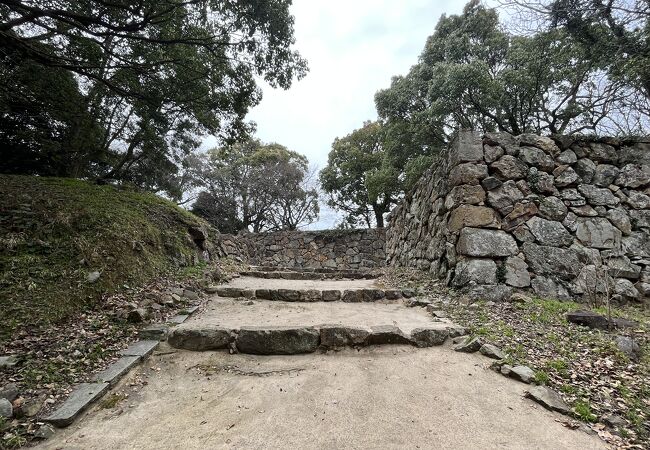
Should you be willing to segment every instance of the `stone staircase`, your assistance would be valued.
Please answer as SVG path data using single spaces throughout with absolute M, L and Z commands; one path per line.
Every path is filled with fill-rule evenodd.
M 342 279 L 374 279 L 380 275 L 375 271 L 347 269 L 343 270 L 323 268 L 290 268 L 266 266 L 254 266 L 248 271 L 241 272 L 242 276 L 270 279 L 307 280 Z
M 227 349 L 231 352 L 263 355 L 308 353 L 350 347 L 393 344 L 427 347 L 443 344 L 448 338 L 463 335 L 466 331 L 443 318 L 436 318 L 425 306 L 425 302 L 420 303 L 411 298 L 414 294 L 411 290 L 383 289 L 375 285 L 375 281 L 362 271 L 316 269 L 288 270 L 284 268 L 261 267 L 246 272 L 226 285 L 218 287 L 203 309 L 191 319 L 173 329 L 167 341 L 174 348 L 198 351 Z M 299 278 L 306 274 L 327 276 L 323 278 Z M 289 275 L 275 278 L 266 276 L 275 273 Z

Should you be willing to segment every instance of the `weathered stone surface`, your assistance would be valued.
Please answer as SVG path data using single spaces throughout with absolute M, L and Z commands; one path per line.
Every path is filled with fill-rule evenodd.
M 486 145 L 484 148 L 484 157 L 485 161 L 489 164 L 494 162 L 503 156 L 505 152 L 503 148 L 499 146 L 495 146 Z
M 568 249 L 545 246 L 541 246 L 533 243 L 524 243 L 523 248 L 523 253 L 531 271 L 539 275 L 555 275 L 561 279 L 570 280 L 576 277 L 579 273 L 581 265 L 579 261 L 578 254 L 574 249 Z
M 453 168 L 450 173 L 449 178 L 449 182 L 451 186 L 455 186 L 464 184 L 477 185 L 480 181 L 488 176 L 488 170 L 487 166 L 483 164 L 463 163 Z
M 574 151 L 567 149 L 560 153 L 556 158 L 557 162 L 564 165 L 569 165 L 573 164 L 577 162 L 577 157 Z
M 623 256 L 621 257 L 608 259 L 607 262 L 608 272 L 610 276 L 618 278 L 625 278 L 634 280 L 638 280 L 640 278 L 641 270 L 641 266 L 634 264 L 632 264 L 628 257 Z
M 531 281 L 526 262 L 521 258 L 515 256 L 507 258 L 505 264 L 505 283 L 514 287 L 528 287 Z
M 493 359 L 501 360 L 506 357 L 502 350 L 494 345 L 486 343 L 480 347 L 479 352 L 483 355 Z
M 620 171 L 620 173 L 616 179 L 615 184 L 619 186 L 636 188 L 650 184 L 650 165 L 630 164 L 626 164 Z
M 510 213 L 503 218 L 503 228 L 505 231 L 509 231 L 524 223 L 539 212 L 538 208 L 533 202 L 524 201 L 516 203 Z
M 601 143 L 590 143 L 587 149 L 587 152 L 590 159 L 594 161 L 607 163 L 614 162 L 618 161 L 618 155 L 616 149 L 612 146 L 607 144 Z
M 402 291 L 398 289 L 388 289 L 384 291 L 385 297 L 388 300 L 397 300 L 403 298 Z
M 138 334 L 139 338 L 145 340 L 155 340 L 162 341 L 166 340 L 169 332 L 169 325 L 161 324 L 153 324 L 139 331 Z
M 610 328 L 607 317 L 590 311 L 574 311 L 566 314 L 567 321 L 586 327 L 606 330 L 606 329 Z M 616 318 L 611 320 L 611 327 L 621 328 L 630 327 L 635 327 L 639 324 L 635 322 L 623 319 Z
M 523 199 L 525 197 L 517 187 L 515 181 L 509 180 L 499 187 L 488 192 L 487 202 L 504 216 L 511 212 L 515 203 Z
M 503 180 L 516 180 L 526 178 L 528 171 L 528 166 L 518 158 L 510 155 L 505 155 L 495 162 L 491 164 L 490 168 L 497 178 Z
M 543 198 L 540 202 L 539 207 L 539 215 L 545 219 L 557 221 L 562 221 L 566 216 L 568 212 L 567 208 L 561 200 L 557 197 L 553 196 Z
M 605 188 L 599 188 L 593 185 L 584 184 L 578 186 L 578 191 L 585 196 L 587 200 L 591 205 L 595 206 L 599 205 L 604 206 L 614 206 L 619 205 L 620 201 L 609 189 Z
M 124 356 L 111 364 L 104 370 L 93 377 L 93 381 L 106 383 L 113 385 L 132 368 L 140 362 L 140 357 L 136 356 Z
M 235 298 L 242 297 L 242 289 L 238 288 L 226 287 L 220 287 L 222 288 L 218 288 L 216 292 L 218 296 L 223 297 L 231 298 Z
M 550 278 L 541 276 L 537 276 L 531 281 L 531 285 L 536 295 L 541 298 L 549 299 L 570 300 L 570 295 L 564 286 Z
M 238 331 L 235 343 L 237 350 L 242 353 L 267 355 L 278 354 L 292 354 L 309 353 L 313 352 L 318 348 L 320 341 L 320 333 L 317 329 L 309 327 L 302 327 L 298 328 L 288 327 L 275 327 L 271 328 L 253 327 L 243 327 Z
M 644 194 L 637 191 L 631 190 L 628 194 L 625 203 L 633 208 L 638 209 L 650 209 L 650 196 Z
M 646 143 L 642 143 L 634 146 L 626 146 L 622 147 L 619 151 L 619 164 L 626 164 L 630 163 L 639 164 L 650 165 L 650 146 Z
M 606 187 L 613 183 L 616 179 L 619 174 L 620 169 L 615 166 L 607 164 L 601 164 L 596 167 L 593 179 L 592 178 L 592 183 L 600 187 Z
M 560 222 L 547 220 L 539 217 L 533 217 L 526 222 L 528 228 L 536 239 L 539 244 L 557 247 L 569 246 L 573 241 L 573 237 Z
M 581 179 L 583 183 L 588 184 L 592 182 L 595 172 L 596 168 L 596 164 L 592 160 L 585 158 L 579 160 L 574 166 L 575 171 Z
M 484 157 L 483 142 L 481 133 L 477 132 L 468 132 L 466 133 L 459 133 L 454 139 L 449 150 L 449 161 L 451 166 L 454 166 L 460 163 L 482 161 Z
M 569 414 L 571 410 L 568 405 L 564 402 L 559 394 L 546 386 L 534 386 L 528 390 L 526 396 L 530 398 L 543 406 L 547 409 L 565 414 Z
M 516 242 L 509 234 L 499 230 L 488 230 L 468 227 L 461 231 L 457 246 L 457 250 L 459 254 L 478 257 L 510 256 L 517 253 L 518 249 Z
M 561 166 L 553 170 L 554 182 L 557 187 L 565 187 L 573 184 L 577 182 L 580 178 L 573 168 L 566 166 Z
M 532 147 L 522 147 L 518 156 L 521 160 L 527 164 L 538 168 L 543 171 L 548 172 L 554 171 L 555 164 L 552 158 L 542 150 Z
M 367 341 L 369 345 L 402 344 L 410 345 L 412 342 L 410 338 L 401 330 L 397 327 L 392 325 L 384 325 L 382 326 L 377 326 L 371 327 L 371 331 Z
M 466 205 L 462 205 L 453 210 L 450 214 L 448 222 L 448 226 L 451 231 L 458 231 L 465 227 L 475 227 L 498 228 L 500 224 L 500 220 L 496 212 L 491 208 L 480 206 Z
M 17 358 L 13 356 L 0 356 L 0 368 L 6 368 L 15 366 L 17 363 Z
M 536 172 L 536 168 L 531 168 L 527 179 L 530 186 L 534 192 L 541 194 L 557 195 L 559 192 L 555 185 L 554 176 L 541 171 Z
M 616 248 L 620 246 L 622 234 L 620 230 L 612 225 L 606 218 L 593 217 L 595 218 L 577 218 L 577 225 L 576 236 L 585 246 L 594 248 L 605 249 Z
M 560 150 L 554 140 L 550 138 L 545 136 L 541 136 L 534 134 L 527 133 L 520 135 L 516 138 L 522 146 L 530 146 L 538 148 L 542 150 L 546 153 L 550 155 L 555 156 L 559 154 Z
M 504 183 L 498 179 L 494 177 L 487 177 L 481 181 L 481 185 L 484 189 L 488 191 L 496 188 L 502 185 Z
M 322 301 L 326 302 L 339 301 L 341 300 L 341 291 L 339 290 L 323 290 L 322 293 Z
M 11 402 L 18 397 L 19 393 L 18 385 L 15 383 L 8 383 L 0 388 L 0 399 L 5 399 Z
M 627 336 L 616 336 L 614 340 L 619 350 L 629 357 L 632 360 L 637 361 L 641 356 L 641 348 L 639 344 L 633 339 Z
M 0 418 L 10 419 L 13 415 L 13 408 L 12 404 L 9 400 L 2 398 L 0 398 Z
M 495 285 L 479 285 L 471 288 L 466 294 L 469 299 L 473 301 L 477 301 L 480 300 L 490 302 L 500 302 L 505 301 L 511 297 L 513 291 L 512 287 L 501 284 Z
M 636 230 L 642 229 L 646 229 L 650 228 L 650 210 L 632 210 L 629 212 L 630 216 L 630 220 L 632 224 L 633 229 Z
M 614 288 L 614 293 L 618 295 L 625 301 L 634 301 L 638 300 L 640 296 L 639 292 L 631 281 L 623 278 L 615 279 Z
M 526 366 L 519 365 L 511 368 L 508 376 L 522 382 L 529 384 L 533 382 L 535 378 L 535 374 L 533 370 Z
M 70 425 L 78 415 L 86 409 L 93 402 L 104 394 L 109 387 L 109 383 L 83 383 L 77 386 L 63 404 L 51 414 L 43 419 L 48 422 L 57 427 L 64 427 Z
M 445 202 L 445 206 L 449 211 L 461 205 L 475 205 L 484 202 L 486 198 L 486 193 L 480 185 L 460 185 L 454 187 L 447 196 Z
M 326 348 L 334 348 L 350 346 L 351 347 L 367 345 L 367 341 L 370 334 L 370 330 L 364 328 L 344 326 L 335 324 L 333 325 L 323 325 L 319 326 L 320 332 L 320 346 Z
M 128 346 L 127 349 L 121 351 L 119 355 L 126 356 L 138 356 L 143 359 L 150 355 L 155 349 L 159 345 L 159 341 L 155 340 L 139 340 Z
M 444 344 L 449 335 L 448 329 L 439 327 L 423 327 L 412 330 L 411 335 L 411 339 L 415 344 L 417 346 L 421 348 L 436 346 Z
M 496 284 L 497 281 L 496 276 L 497 267 L 495 262 L 490 259 L 461 259 L 456 266 L 455 274 L 453 282 L 454 286 L 460 287 L 468 285 L 472 281 L 478 284 Z
M 460 352 L 469 353 L 473 353 L 479 351 L 483 343 L 482 339 L 478 337 L 472 338 L 468 338 L 454 346 L 454 350 Z
M 169 345 L 175 348 L 198 351 L 215 350 L 228 348 L 233 339 L 231 331 L 227 329 L 219 327 L 193 328 L 187 328 L 182 327 L 173 329 L 169 336 L 168 341 Z

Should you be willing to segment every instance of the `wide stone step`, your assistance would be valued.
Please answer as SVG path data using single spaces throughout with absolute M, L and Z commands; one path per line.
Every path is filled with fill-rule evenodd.
M 333 274 L 339 273 L 354 274 L 371 274 L 375 272 L 370 270 L 356 269 L 325 268 L 316 268 L 294 267 L 272 266 L 250 266 L 250 271 L 273 272 L 291 272 L 310 273 Z
M 378 277 L 378 274 L 368 272 L 350 271 L 317 272 L 309 271 L 282 271 L 278 270 L 270 271 L 252 270 L 250 271 L 244 271 L 240 272 L 240 275 L 258 278 L 267 279 L 305 280 L 317 280 L 340 279 L 374 279 Z
M 228 298 L 252 298 L 275 301 L 298 302 L 331 302 L 340 301 L 350 303 L 372 302 L 386 300 L 397 300 L 411 297 L 414 293 L 410 290 L 388 289 L 359 289 L 339 290 L 335 289 L 329 290 L 323 290 L 309 289 L 305 290 L 297 289 L 252 289 L 233 287 L 221 287 L 216 290 L 217 296 Z
M 367 327 L 358 327 L 339 324 L 326 324 L 314 326 L 299 326 L 243 327 L 235 329 L 220 326 L 180 327 L 172 330 L 167 342 L 174 348 L 197 351 L 228 349 L 241 353 L 265 355 L 281 355 L 311 353 L 319 350 L 327 350 L 345 347 L 356 347 L 391 344 L 412 345 L 419 347 L 429 347 L 443 344 L 451 334 L 455 334 L 457 327 L 448 323 L 440 322 L 412 329 L 407 335 L 399 327 L 390 324 Z

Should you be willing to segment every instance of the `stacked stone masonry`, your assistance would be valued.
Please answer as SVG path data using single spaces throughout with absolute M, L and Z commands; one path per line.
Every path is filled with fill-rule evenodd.
M 563 299 L 607 296 L 618 301 L 647 301 L 650 294 L 650 139 L 625 140 L 610 138 L 588 139 L 568 137 L 545 137 L 528 134 L 514 136 L 504 133 L 461 132 L 441 159 L 424 175 L 415 188 L 391 214 L 386 246 L 388 263 L 397 266 L 408 266 L 430 271 L 449 285 L 468 291 L 472 296 L 493 299 L 504 299 L 516 288 L 533 291 L 537 296 Z
M 361 229 L 357 230 L 288 231 L 261 233 L 249 233 L 237 235 L 221 235 L 221 245 L 225 254 L 238 257 L 252 265 L 293 268 L 371 269 L 385 266 L 385 233 L 383 229 Z

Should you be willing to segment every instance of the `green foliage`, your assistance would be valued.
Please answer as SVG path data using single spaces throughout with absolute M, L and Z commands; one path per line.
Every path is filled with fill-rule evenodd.
M 180 267 L 195 264 L 196 247 L 187 229 L 192 226 L 205 227 L 205 223 L 193 215 L 154 195 L 135 191 L 119 190 L 111 186 L 99 186 L 72 179 L 18 176 L 0 176 L 0 311 L 0 340 L 9 337 L 15 328 L 62 320 L 85 306 L 92 306 L 106 292 L 113 292 L 125 285 L 136 286 L 162 274 Z M 96 283 L 88 283 L 86 277 L 95 270 L 102 273 Z M 101 354 L 102 348 L 89 349 L 89 354 Z M 56 376 L 55 367 L 48 376 Z
M 318 193 L 311 183 L 307 157 L 278 144 L 262 144 L 258 139 L 243 142 L 211 150 L 197 169 L 197 176 L 205 187 L 198 197 L 193 207 L 194 212 L 209 221 L 221 232 L 232 233 L 247 229 L 256 232 L 281 229 L 294 230 L 317 219 L 319 211 L 318 202 Z
M 587 401 L 583 400 L 577 400 L 574 404 L 574 411 L 577 417 L 586 422 L 597 422 L 597 416 L 593 413 L 590 405 Z

